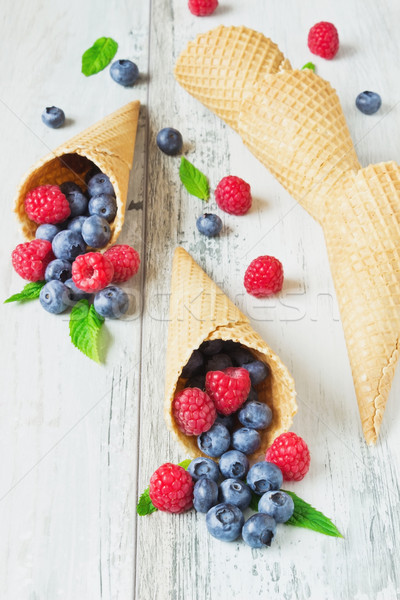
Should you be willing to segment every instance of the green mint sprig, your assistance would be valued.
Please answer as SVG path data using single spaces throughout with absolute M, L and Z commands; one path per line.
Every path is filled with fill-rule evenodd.
M 295 493 L 285 490 L 281 490 L 283 491 L 292 497 L 295 506 L 293 516 L 284 524 L 300 527 L 307 528 L 325 535 L 343 538 L 343 536 L 331 520 L 322 513 L 300 498 Z
M 179 172 L 181 181 L 188 192 L 204 201 L 208 201 L 210 194 L 208 181 L 206 176 L 184 157 L 182 157 Z
M 46 281 L 39 281 L 35 282 L 31 282 L 25 285 L 22 291 L 11 296 L 3 302 L 5 303 L 16 302 L 16 301 L 21 302 L 29 301 L 35 299 L 39 298 L 41 289 L 45 285 Z
M 82 73 L 86 76 L 90 76 L 99 72 L 105 68 L 111 61 L 117 52 L 118 46 L 117 42 L 111 38 L 107 37 L 101 37 L 95 41 L 93 45 L 89 49 L 85 51 L 82 57 Z
M 84 299 L 77 302 L 75 306 L 71 310 L 69 326 L 71 340 L 74 346 L 91 359 L 99 363 L 101 362 L 98 347 L 100 331 L 104 322 L 104 318 L 99 315 L 95 310 L 93 305 L 89 305 L 88 300 Z
M 314 63 L 310 62 L 306 63 L 301 69 L 302 70 L 308 69 L 313 71 L 314 73 L 316 68 Z

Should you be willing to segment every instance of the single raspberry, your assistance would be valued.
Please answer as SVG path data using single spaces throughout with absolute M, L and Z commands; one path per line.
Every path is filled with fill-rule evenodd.
M 188 0 L 188 6 L 191 13 L 196 16 L 209 16 L 214 12 L 218 5 L 218 0 Z
M 28 192 L 25 198 L 25 210 L 29 218 L 33 221 L 40 224 L 54 224 L 62 222 L 69 217 L 71 213 L 70 206 L 66 197 L 61 191 L 59 186 L 55 185 L 42 185 Z
M 47 266 L 55 257 L 52 251 L 52 247 L 51 242 L 41 239 L 36 239 L 32 241 L 20 244 L 16 247 L 12 253 L 12 264 L 16 272 L 23 278 L 32 282 L 45 279 L 45 271 Z
M 248 293 L 256 297 L 264 297 L 279 292 L 282 288 L 284 275 L 282 265 L 280 261 L 274 257 L 270 256 L 260 256 L 252 261 L 246 270 L 244 278 L 244 285 Z
M 218 205 L 222 210 L 230 214 L 237 215 L 243 215 L 247 213 L 251 206 L 252 200 L 250 185 L 240 178 L 235 176 L 227 176 L 220 181 L 215 191 L 215 198 Z
M 230 367 L 220 371 L 209 371 L 206 376 L 206 381 L 205 385 L 207 393 L 215 405 L 217 412 L 226 415 L 236 412 L 246 400 L 250 392 L 251 384 L 249 373 L 246 369 Z
M 193 489 L 194 485 L 191 475 L 182 467 L 169 463 L 165 463 L 154 472 L 150 480 L 149 494 L 152 502 L 158 510 L 174 513 L 180 513 L 190 509 L 193 504 Z
M 110 261 L 113 265 L 114 269 L 113 283 L 124 282 L 128 280 L 137 273 L 140 263 L 140 258 L 138 253 L 135 249 L 128 245 L 115 245 L 105 252 L 104 254 Z
M 266 461 L 271 462 L 278 466 L 282 472 L 284 480 L 289 481 L 293 480 L 298 481 L 304 478 L 309 469 L 310 463 L 310 453 L 307 445 L 304 440 L 293 432 L 290 432 L 282 434 L 276 438 L 266 453 Z
M 207 394 L 198 388 L 187 388 L 175 395 L 173 402 L 173 414 L 176 422 L 180 430 L 187 435 L 198 435 L 209 430 L 215 422 L 216 416 L 216 410 L 213 402 Z
M 101 290 L 111 283 L 113 275 L 113 265 L 104 255 L 98 252 L 90 252 L 78 256 L 72 264 L 72 277 L 73 281 L 78 288 L 89 293 L 95 293 Z
M 308 36 L 308 47 L 312 53 L 329 60 L 335 56 L 339 48 L 339 41 L 338 32 L 335 26 L 329 22 L 319 22 L 310 29 Z

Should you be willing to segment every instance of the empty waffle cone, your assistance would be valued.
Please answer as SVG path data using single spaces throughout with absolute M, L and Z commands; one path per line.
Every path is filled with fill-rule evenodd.
M 108 175 L 114 188 L 117 202 L 117 214 L 115 220 L 110 224 L 112 235 L 108 245 L 114 244 L 123 226 L 126 206 L 130 171 L 132 167 L 140 104 L 137 100 L 126 105 L 77 135 L 37 162 L 24 176 L 18 189 L 15 204 L 15 211 L 22 226 L 23 233 L 28 240 L 34 239 L 38 225 L 29 219 L 25 211 L 24 202 L 27 192 L 38 186 L 46 184 L 60 184 L 66 181 L 73 181 L 86 189 L 85 174 L 95 165 L 103 172 Z
M 166 380 L 164 414 L 167 425 L 190 456 L 201 456 L 196 436 L 187 436 L 178 429 L 172 413 L 172 403 L 176 392 L 182 390 L 186 380 L 181 378 L 182 369 L 187 363 L 193 351 L 199 348 L 203 341 L 217 339 L 232 340 L 246 346 L 256 357 L 269 365 L 272 374 L 257 389 L 260 401 L 267 403 L 272 410 L 273 418 L 269 428 L 261 432 L 261 447 L 250 459 L 263 456 L 277 435 L 288 430 L 297 409 L 293 379 L 284 365 L 257 333 L 253 330 L 248 319 L 206 274 L 183 248 L 178 247 L 175 251 L 172 268 L 169 327 L 166 364 Z

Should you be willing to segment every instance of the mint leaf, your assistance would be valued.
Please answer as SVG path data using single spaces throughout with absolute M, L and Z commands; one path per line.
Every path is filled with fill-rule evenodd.
M 308 62 L 303 66 L 301 70 L 308 69 L 313 70 L 311 71 L 315 72 L 315 64 L 311 62 Z
M 206 176 L 191 163 L 182 156 L 179 172 L 181 181 L 189 193 L 207 202 L 209 198 L 209 184 Z
M 31 282 L 25 285 L 22 291 L 11 296 L 3 302 L 8 303 L 17 301 L 22 302 L 31 300 L 39 298 L 40 292 L 42 288 L 46 282 L 44 281 L 40 281 L 36 282 Z
M 86 77 L 97 73 L 105 68 L 111 61 L 117 52 L 118 44 L 112 38 L 102 37 L 95 41 L 91 48 L 85 51 L 82 57 L 82 72 Z
M 256 512 L 258 512 L 258 506 L 260 498 L 261 497 L 257 495 L 253 492 L 250 493 L 252 494 L 251 501 L 249 507 L 252 510 Z
M 88 300 L 84 299 L 77 302 L 71 311 L 69 327 L 71 340 L 75 347 L 77 347 L 80 351 L 93 360 L 99 363 L 100 362 L 98 347 L 98 341 L 100 330 L 104 322 L 104 318 L 97 314 L 92 304 L 89 308 Z
M 186 459 L 181 462 L 177 464 L 182 467 L 186 470 L 188 469 L 188 467 L 192 461 L 192 459 Z
M 284 524 L 300 527 L 307 528 L 326 535 L 334 537 L 343 537 L 331 520 L 322 513 L 300 498 L 295 493 L 285 490 L 281 490 L 283 491 L 292 497 L 295 506 L 293 516 Z
M 154 512 L 158 510 L 153 504 L 150 498 L 149 493 L 149 487 L 147 487 L 141 495 L 136 509 L 139 516 L 145 516 Z

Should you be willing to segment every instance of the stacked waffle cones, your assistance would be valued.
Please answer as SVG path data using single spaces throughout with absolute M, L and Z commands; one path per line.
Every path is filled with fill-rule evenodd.
M 114 222 L 110 224 L 112 235 L 108 246 L 112 245 L 116 240 L 124 223 L 130 170 L 132 166 L 140 103 L 136 101 L 126 105 L 74 137 L 40 160 L 25 174 L 18 189 L 15 204 L 15 211 L 21 224 L 24 236 L 29 240 L 33 239 L 38 225 L 30 220 L 26 214 L 24 206 L 24 202 L 27 192 L 38 186 L 46 184 L 60 184 L 66 181 L 73 181 L 85 189 L 85 174 L 95 165 L 103 172 L 108 175 L 114 188 L 118 210 Z
M 166 366 L 166 383 L 164 412 L 166 423 L 190 456 L 202 456 L 194 436 L 187 436 L 178 429 L 172 413 L 172 404 L 175 393 L 183 388 L 186 382 L 181 377 L 182 370 L 188 361 L 193 351 L 201 345 L 203 341 L 216 339 L 231 340 L 238 342 L 250 349 L 255 356 L 269 365 L 272 375 L 258 387 L 259 400 L 267 403 L 272 410 L 273 419 L 269 428 L 261 432 L 261 447 L 252 459 L 265 455 L 265 451 L 277 435 L 289 429 L 297 407 L 295 397 L 294 383 L 285 366 L 261 338 L 252 328 L 247 317 L 239 310 L 197 264 L 183 248 L 178 247 L 175 252 L 172 268 L 170 314 Z
M 311 71 L 293 71 L 282 55 L 280 63 L 268 60 L 269 52 L 261 60 L 256 49 L 268 46 L 267 41 L 261 43 L 260 35 L 245 28 L 219 28 L 197 38 L 178 58 L 175 73 L 178 82 L 193 95 L 221 116 L 237 130 L 250 150 L 276 177 L 291 194 L 323 227 L 342 319 L 364 434 L 368 443 L 376 443 L 399 354 L 400 310 L 400 167 L 392 162 L 361 168 L 347 126 L 338 97 L 330 85 Z M 221 64 L 218 83 L 213 77 L 216 68 L 204 44 L 205 37 Z M 247 60 L 246 75 L 235 82 L 225 81 L 233 76 L 226 71 L 227 64 L 234 73 Z M 223 96 L 228 88 L 235 89 L 235 104 L 227 97 L 225 113 L 223 107 Z M 252 50 L 258 61 L 254 71 L 251 65 Z M 191 81 L 189 66 L 195 60 L 196 66 Z M 242 54 L 243 43 L 234 42 L 247 38 L 246 52 Z M 270 52 L 281 54 L 275 45 L 270 45 Z M 214 84 L 206 89 L 206 81 Z

